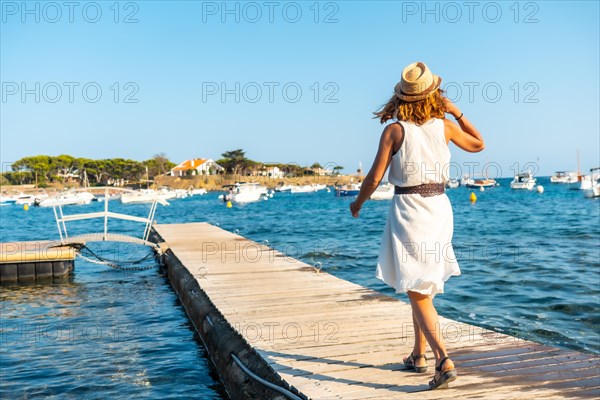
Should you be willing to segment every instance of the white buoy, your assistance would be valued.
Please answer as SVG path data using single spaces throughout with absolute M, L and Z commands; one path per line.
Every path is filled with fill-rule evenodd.
M 544 191 L 544 190 L 543 186 L 539 185 L 536 188 L 537 192 L 539 193 L 543 193 Z
M 486 190 L 485 189 L 482 185 L 479 190 L 482 192 Z

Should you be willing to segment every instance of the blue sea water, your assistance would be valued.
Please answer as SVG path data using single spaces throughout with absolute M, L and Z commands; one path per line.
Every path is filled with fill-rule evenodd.
M 224 391 L 174 292 L 157 267 L 142 271 L 122 271 L 77 259 L 74 276 L 62 283 L 1 286 L 0 393 L 1 398 L 80 398 L 133 397 L 157 399 L 185 397 L 224 399 Z M 444 294 L 435 297 L 438 310 L 443 316 L 545 344 L 600 354 L 600 199 L 586 199 L 580 191 L 570 191 L 566 185 L 552 185 L 547 178 L 539 178 L 545 193 L 509 190 L 509 180 L 499 180 L 502 186 L 477 193 L 478 201 L 471 205 L 467 188 L 447 191 L 454 210 L 455 228 L 453 242 L 463 275 L 448 280 Z M 323 192 L 303 194 L 276 193 L 270 200 L 229 208 L 217 199 L 218 193 L 173 200 L 169 207 L 159 207 L 156 218 L 160 224 L 206 221 L 268 245 L 313 265 L 319 263 L 329 273 L 406 301 L 374 276 L 376 257 L 390 201 L 369 201 L 363 208 L 360 219 L 353 219 L 347 209 L 351 200 Z M 59 238 L 51 209 L 32 208 L 27 212 L 16 206 L 0 207 L 0 242 Z M 93 248 L 104 256 L 121 260 L 142 258 L 148 250 L 136 246 L 101 243 Z M 72 234 L 101 230 L 98 221 L 73 223 Z M 147 206 L 116 204 L 114 210 L 143 214 Z M 101 203 L 64 208 L 70 213 L 102 209 Z M 113 223 L 113 229 L 140 234 L 126 223 Z

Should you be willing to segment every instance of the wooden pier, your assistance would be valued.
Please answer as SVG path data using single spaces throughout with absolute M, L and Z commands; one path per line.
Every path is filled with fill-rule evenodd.
M 432 354 L 428 353 L 430 370 L 425 374 L 403 371 L 402 360 L 412 349 L 412 320 L 410 306 L 398 300 L 336 277 L 264 246 L 205 223 L 155 225 L 154 237 L 169 246 L 165 256 L 169 277 L 208 351 L 231 398 L 285 399 L 284 395 L 267 387 L 248 375 L 238 363 L 236 358 L 256 376 L 288 390 L 303 399 L 433 399 L 456 398 L 519 399 L 600 398 L 600 357 L 575 351 L 564 350 L 527 341 L 445 318 L 441 319 L 440 329 L 460 376 L 448 389 L 429 391 L 427 384 L 434 372 Z
M 18 242 L 0 243 L 0 283 L 22 283 L 40 281 L 47 281 L 55 279 L 63 279 L 71 273 L 74 265 L 74 261 L 76 253 L 74 248 L 69 246 L 63 246 L 56 242 L 48 241 L 32 241 L 28 242 Z

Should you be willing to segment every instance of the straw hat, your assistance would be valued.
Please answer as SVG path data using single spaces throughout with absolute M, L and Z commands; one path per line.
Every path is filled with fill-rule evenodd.
M 430 94 L 439 88 L 442 79 L 439 76 L 433 75 L 427 65 L 421 62 L 417 62 L 409 65 L 402 71 L 402 79 L 395 87 L 395 95 L 400 99 L 407 102 L 413 102 L 425 99 Z

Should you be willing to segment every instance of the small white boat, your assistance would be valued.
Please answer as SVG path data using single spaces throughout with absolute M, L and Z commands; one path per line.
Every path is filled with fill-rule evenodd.
M 312 185 L 305 185 L 291 186 L 291 188 L 290 192 L 293 193 L 305 193 L 316 192 L 327 188 L 326 185 L 322 184 L 314 184 Z
M 120 200 L 122 196 L 122 193 L 115 190 L 110 190 L 108 193 L 108 200 L 106 197 L 106 193 L 100 193 L 96 195 L 96 197 L 97 201 L 101 202 L 109 200 Z
M 511 189 L 524 190 L 532 190 L 536 183 L 536 179 L 533 177 L 532 173 L 528 171 L 529 172 L 518 174 L 516 175 L 513 180 L 510 184 Z
M 573 183 L 578 182 L 578 173 L 574 171 L 556 171 L 554 175 L 550 178 L 550 182 L 553 183 L 564 183 L 569 184 Z
M 15 204 L 20 205 L 32 205 L 43 200 L 48 198 L 49 197 L 47 193 L 39 193 L 37 194 L 24 194 L 18 197 L 15 203 Z
M 79 191 L 77 192 L 64 192 L 48 197 L 45 199 L 37 199 L 34 201 L 34 205 L 42 207 L 64 206 L 67 205 L 82 205 L 89 204 L 96 198 L 92 193 Z
M 252 183 L 240 182 L 233 185 L 229 186 L 229 193 L 220 197 L 224 202 L 230 201 L 238 203 L 246 203 L 258 201 L 262 199 L 268 199 L 268 190 L 266 187 L 262 186 L 257 183 Z
M 290 193 L 309 193 L 314 192 L 316 191 L 313 185 L 303 185 L 301 186 L 292 186 Z
M 195 189 L 191 189 L 189 192 L 189 194 L 193 196 L 194 195 L 203 195 L 207 194 L 207 190 L 203 188 L 199 188 Z
M 471 188 L 478 189 L 485 188 L 483 189 L 491 188 L 499 185 L 498 184 L 494 179 L 484 178 L 486 177 L 479 177 L 481 178 L 468 179 L 465 184 L 466 187 Z
M 12 196 L 4 195 L 0 195 L 0 204 L 7 205 L 16 203 L 18 196 Z
M 445 186 L 450 189 L 455 189 L 459 187 L 460 185 L 460 184 L 459 180 L 455 179 L 450 179 L 446 182 Z
M 590 190 L 592 187 L 592 177 L 589 175 L 584 175 L 580 176 L 580 180 L 577 182 L 571 183 L 569 187 L 570 190 Z
M 359 194 L 361 186 L 361 184 L 351 183 L 340 187 L 336 187 L 335 190 L 336 197 L 338 197 L 355 196 Z
M 169 199 L 175 198 L 177 196 L 175 192 L 164 189 L 157 191 L 150 189 L 142 189 L 137 191 L 124 193 L 122 194 L 120 199 L 123 204 L 136 203 L 151 203 L 157 200 L 165 201 Z
M 190 195 L 188 191 L 184 189 L 176 189 L 172 191 L 175 193 L 175 197 L 178 198 L 184 198 L 189 196 Z
M 600 167 L 590 169 L 591 185 L 590 189 L 586 189 L 584 193 L 585 197 L 591 198 L 596 197 L 600 197 Z M 591 179 L 594 179 L 593 182 Z
M 392 199 L 395 193 L 395 189 L 393 184 L 387 183 L 383 183 L 374 191 L 370 198 L 372 200 L 387 200 Z
M 294 185 L 283 185 L 275 187 L 275 192 L 288 192 L 292 190 L 293 186 Z
M 460 177 L 459 182 L 460 186 L 466 186 L 471 183 L 473 183 L 473 179 L 472 179 L 466 174 L 461 178 Z

